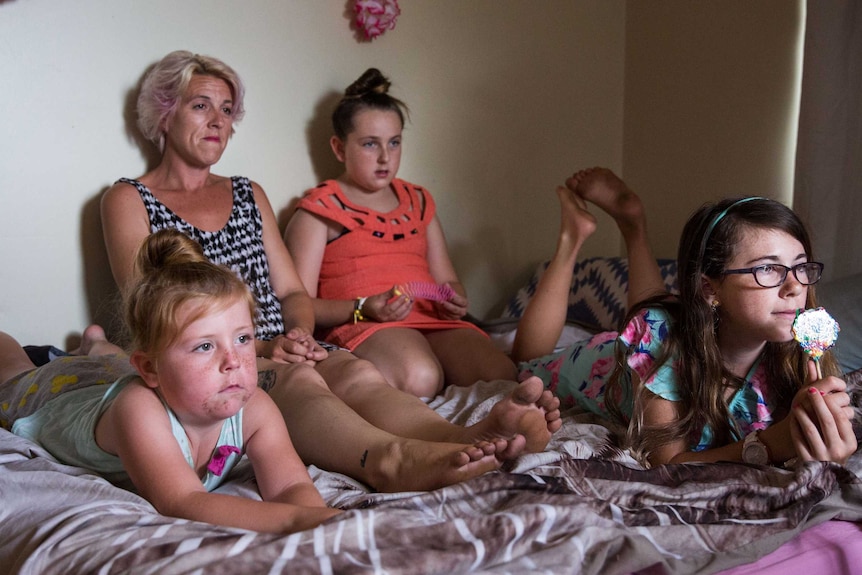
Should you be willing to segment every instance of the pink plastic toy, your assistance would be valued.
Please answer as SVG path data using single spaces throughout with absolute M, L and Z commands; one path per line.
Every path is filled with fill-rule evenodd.
M 396 295 L 404 294 L 414 299 L 418 298 L 441 302 L 450 300 L 455 294 L 454 290 L 447 284 L 436 284 L 428 282 L 410 282 L 396 286 Z

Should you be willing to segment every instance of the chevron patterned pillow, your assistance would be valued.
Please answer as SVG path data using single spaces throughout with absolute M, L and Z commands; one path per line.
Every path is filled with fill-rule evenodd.
M 625 301 L 628 282 L 628 262 L 626 258 L 614 257 L 593 257 L 579 261 L 574 268 L 568 303 L 567 321 L 581 324 L 601 330 L 618 330 L 626 313 Z M 535 293 L 536 287 L 549 262 L 543 262 L 537 269 L 526 285 L 521 288 L 505 307 L 502 318 L 520 318 L 527 304 Z M 677 270 L 676 261 L 671 259 L 658 259 L 666 290 L 675 291 Z

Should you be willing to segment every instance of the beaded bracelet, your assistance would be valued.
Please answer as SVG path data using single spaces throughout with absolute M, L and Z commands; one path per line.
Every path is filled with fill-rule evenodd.
M 354 301 L 353 320 L 354 324 L 355 324 L 366 319 L 362 313 L 362 308 L 364 304 L 368 297 L 359 297 Z

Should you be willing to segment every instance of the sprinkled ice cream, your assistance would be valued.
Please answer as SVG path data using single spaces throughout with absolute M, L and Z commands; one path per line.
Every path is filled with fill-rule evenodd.
M 792 327 L 792 332 L 795 339 L 809 356 L 817 362 L 824 352 L 834 345 L 840 330 L 839 325 L 824 308 L 820 307 L 798 312 Z

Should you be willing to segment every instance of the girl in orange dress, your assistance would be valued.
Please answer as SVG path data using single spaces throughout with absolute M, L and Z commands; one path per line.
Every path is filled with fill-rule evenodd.
M 344 173 L 336 180 L 329 180 L 306 192 L 284 234 L 300 275 L 314 301 L 315 320 L 320 338 L 349 349 L 357 356 L 372 361 L 392 385 L 421 397 L 432 397 L 443 389 L 444 383 L 465 386 L 480 380 L 516 379 L 516 370 L 512 361 L 475 325 L 463 320 L 468 308 L 466 293 L 452 265 L 432 196 L 422 187 L 396 178 L 400 162 L 405 104 L 388 94 L 389 81 L 372 67 L 348 88 L 333 114 L 334 134 L 329 142 L 337 158 L 346 165 Z

